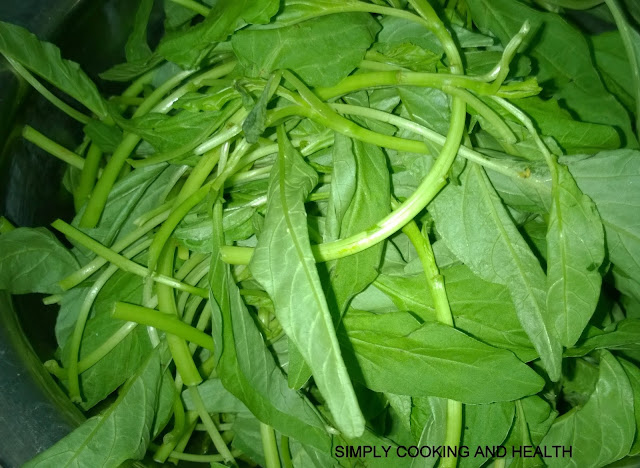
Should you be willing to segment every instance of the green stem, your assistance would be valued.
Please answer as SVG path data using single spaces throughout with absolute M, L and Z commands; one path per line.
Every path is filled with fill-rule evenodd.
M 192 209 L 206 198 L 209 193 L 216 195 L 223 186 L 226 179 L 238 169 L 238 163 L 250 145 L 244 140 L 242 140 L 223 171 L 212 181 L 202 186 L 198 189 L 193 191 L 206 178 L 217 159 L 213 155 L 210 161 L 204 161 L 202 165 L 198 167 L 198 171 L 194 171 L 180 193 L 177 198 L 177 202 L 184 197 L 184 201 L 173 208 L 171 213 L 167 220 L 158 231 L 149 250 L 148 260 L 149 270 L 153 271 L 157 262 L 159 254 L 177 226 L 188 213 Z
M 205 153 L 210 150 L 219 146 L 230 140 L 242 132 L 242 125 L 234 125 L 230 127 L 225 129 L 219 133 L 215 135 L 210 139 L 204 142 L 194 149 L 194 154 L 199 155 Z M 246 112 L 243 108 L 241 112 Z
M 454 322 L 446 292 L 444 280 L 438 269 L 430 242 L 420 231 L 415 221 L 411 221 L 402 229 L 416 250 L 422 264 L 426 279 L 427 285 L 434 303 L 437 321 L 453 327 Z M 447 400 L 447 415 L 445 441 L 444 445 L 448 447 L 457 447 L 460 442 L 462 432 L 462 403 L 454 400 Z M 440 466 L 444 468 L 455 468 L 457 463 L 457 457 L 453 456 L 440 459 Z
M 157 215 L 135 230 L 112 245 L 111 250 L 116 253 L 120 252 L 142 238 L 158 225 L 167 219 L 169 211 Z M 85 265 L 81 268 L 57 283 L 64 292 L 76 286 L 89 277 L 108 262 L 107 260 L 98 256 L 90 262 Z
M 415 192 L 398 208 L 367 230 L 344 239 L 328 243 L 311 246 L 315 257 L 319 261 L 327 261 L 358 253 L 382 241 L 399 230 L 418 214 L 439 192 L 446 185 L 448 173 L 459 149 L 460 143 L 463 136 L 466 112 L 464 103 L 456 99 L 453 104 L 452 122 L 449 134 L 439 156 L 428 174 Z M 253 250 L 248 248 L 226 246 L 221 251 L 224 262 L 244 264 L 250 260 Z
M 212 149 L 226 142 L 220 138 L 213 147 L 208 149 L 206 155 L 202 157 L 192 172 L 177 196 L 168 219 L 157 232 L 149 251 L 148 260 L 149 271 L 153 271 L 163 248 L 177 226 L 191 209 L 204 200 L 210 192 L 216 193 L 222 185 L 228 174 L 234 170 L 237 160 L 242 156 L 242 152 L 238 152 L 236 159 L 232 159 L 229 169 L 217 177 L 214 181 L 203 186 L 203 184 L 219 160 L 221 153 L 221 149 Z M 240 110 L 231 118 L 229 123 L 234 123 L 244 118 L 246 111 Z M 241 127 L 234 125 L 229 129 L 230 134 L 241 131 Z M 244 148 L 247 143 L 240 143 L 239 147 Z
M 102 152 L 96 143 L 92 143 L 84 161 L 84 166 L 81 172 L 80 179 L 78 186 L 74 192 L 74 204 L 77 213 L 86 202 L 92 191 L 97 178 L 102 157 Z
M 454 400 L 447 400 L 447 407 L 446 426 L 445 441 L 443 445 L 446 447 L 457 447 L 460 443 L 462 431 L 463 409 L 462 403 Z M 456 468 L 457 464 L 457 458 L 455 455 L 450 457 L 445 457 L 440 459 L 439 468 Z
M 341 113 L 365 117 L 391 124 L 410 131 L 440 146 L 444 145 L 446 138 L 438 133 L 419 124 L 412 121 L 390 113 L 366 107 L 341 104 L 331 104 L 332 107 Z M 486 168 L 513 178 L 523 179 L 523 176 L 521 172 L 512 169 L 496 160 L 493 160 L 474 150 L 465 146 L 461 146 L 458 154 L 468 160 L 479 164 Z M 425 152 L 429 148 L 425 145 Z
M 119 344 L 137 327 L 137 323 L 130 322 L 125 324 L 121 327 L 97 348 L 84 358 L 78 362 L 78 373 L 80 374 L 87 370 L 101 360 Z M 44 363 L 46 369 L 60 379 L 68 379 L 67 370 L 60 367 L 56 361 L 52 360 Z
M 78 111 L 61 100 L 52 93 L 43 85 L 25 68 L 18 62 L 5 55 L 5 58 L 18 74 L 46 99 L 63 112 L 72 118 L 85 125 L 89 123 L 92 119 L 88 116 Z
M 223 433 L 228 431 L 232 431 L 233 427 L 233 423 L 222 423 L 217 426 L 220 432 Z M 206 427 L 202 424 L 197 424 L 195 430 L 198 431 L 206 431 Z
M 47 296 L 42 299 L 42 303 L 45 305 L 59 304 L 62 300 L 64 295 L 60 294 L 52 294 L 54 295 Z
M 135 96 L 113 96 L 108 99 L 115 104 L 121 106 L 123 109 L 127 107 L 132 106 L 136 107 L 140 105 L 144 102 L 144 98 Z
M 193 411 L 187 412 L 187 416 L 189 424 L 185 429 L 181 437 L 176 445 L 174 450 L 175 452 L 184 453 L 184 451 L 191 438 L 197 424 L 198 418 L 197 412 Z M 170 462 L 174 464 L 178 464 L 178 459 L 170 458 Z
M 96 298 L 100 291 L 117 270 L 117 267 L 112 265 L 104 271 L 90 288 L 85 297 L 79 311 L 70 341 L 69 354 L 68 356 L 69 362 L 67 369 L 69 391 L 69 395 L 72 401 L 80 403 L 81 399 L 79 384 L 79 356 L 82 339 L 86 323 Z M 146 249 L 148 245 L 147 243 L 141 243 L 124 254 L 123 258 L 134 256 Z
M 395 70 L 393 71 L 383 71 L 353 75 L 349 76 L 333 87 L 318 88 L 314 89 L 315 95 L 324 100 L 330 100 L 363 89 L 408 86 L 435 88 L 445 91 L 451 88 L 457 88 L 469 90 L 481 95 L 495 95 L 509 97 L 516 95 L 520 97 L 526 97 L 539 94 L 540 88 L 530 82 L 516 82 L 500 87 L 497 91 L 493 89 L 493 84 L 485 82 L 463 75 L 428 73 Z
M 289 437 L 283 435 L 281 438 L 281 452 L 283 464 L 283 468 L 294 468 L 289 442 Z
M 182 281 L 197 267 L 206 260 L 210 258 L 210 254 L 198 253 L 194 253 L 179 269 L 174 276 L 177 279 Z
M 213 341 L 211 336 L 184 322 L 175 316 L 145 307 L 121 302 L 116 302 L 111 314 L 114 318 L 127 321 L 154 327 L 167 333 L 175 335 L 185 340 L 196 344 L 201 347 L 213 352 Z
M 264 454 L 265 454 L 266 468 L 281 468 L 280 460 L 275 433 L 275 430 L 270 426 L 260 422 L 260 430 Z
M 423 236 L 415 222 L 412 221 L 403 228 L 403 232 L 409 239 L 416 250 L 423 267 L 427 282 L 427 285 L 434 303 L 434 308 L 436 312 L 436 317 L 439 322 L 452 326 L 454 325 L 451 311 L 444 284 L 444 279 L 440 273 L 436 263 L 431 245 L 428 240 Z
M 271 166 L 266 166 L 260 168 L 240 173 L 232 176 L 228 178 L 226 182 L 225 187 L 242 185 L 253 181 L 260 180 L 268 179 L 272 168 Z
M 293 116 L 299 116 L 308 118 L 330 129 L 354 139 L 378 146 L 398 151 L 416 153 L 424 153 L 425 146 L 423 142 L 417 141 L 381 134 L 362 127 L 354 122 L 341 116 L 328 106 L 323 103 L 329 110 L 324 109 L 321 111 L 316 107 L 305 106 L 296 105 L 279 108 L 269 113 L 267 122 L 267 126 L 274 126 L 279 124 L 283 119 Z
M 221 148 L 219 147 L 209 151 L 202 156 L 189 175 L 173 203 L 173 207 L 177 207 L 201 188 L 203 184 L 209 176 L 218 162 L 221 154 Z
M 178 372 L 179 376 L 187 386 L 197 385 L 203 381 L 193 360 L 186 341 L 182 338 L 172 333 L 166 335 L 170 351 Z M 168 286 L 161 284 L 157 284 L 156 288 L 158 300 L 158 309 L 170 316 L 176 318 L 178 317 L 178 313 L 175 300 L 174 291 Z M 173 274 L 175 247 L 168 245 L 161 254 L 158 266 L 158 272 L 168 276 Z
M 497 139 L 511 147 L 511 145 L 517 142 L 517 138 L 511 129 L 497 112 L 495 111 L 481 100 L 468 91 L 453 88 L 448 91 L 453 95 L 456 96 L 463 100 L 466 104 L 470 106 L 493 127 L 494 132 L 497 133 Z
M 490 468 L 505 468 L 506 466 L 506 459 L 504 458 L 498 458 L 496 459 L 495 459 L 492 465 L 489 465 Z
M 79 224 L 82 228 L 94 228 L 97 224 L 101 216 L 109 194 L 120 173 L 126 159 L 140 141 L 140 137 L 134 134 L 126 134 L 112 155 L 88 200 L 85 210 Z
M 171 431 L 163 437 L 163 444 L 159 447 L 156 448 L 153 457 L 154 460 L 160 463 L 164 463 L 179 443 L 182 437 L 192 424 L 197 423 L 197 414 L 190 412 L 185 415 L 184 408 L 181 397 L 175 397 L 173 407 L 174 425 Z
M 142 75 L 131 83 L 125 90 L 122 94 L 123 97 L 134 97 L 139 95 L 143 91 L 145 86 L 152 83 L 154 77 L 156 73 L 156 69 L 154 69 L 149 71 Z
M 149 272 L 154 270 L 164 246 L 171 236 L 174 230 L 190 210 L 203 201 L 212 190 L 213 183 L 209 183 L 203 186 L 190 196 L 184 200 L 181 204 L 173 209 L 166 221 L 157 232 L 154 237 L 152 245 L 150 246 L 148 258 Z
M 211 455 L 192 454 L 181 452 L 173 451 L 169 454 L 171 458 L 176 460 L 185 461 L 196 463 L 216 463 L 221 462 L 226 460 L 222 455 L 217 454 Z M 235 457 L 242 455 L 242 452 L 238 450 L 231 450 L 231 455 Z M 150 444 L 150 448 L 158 447 L 154 444 Z
M 208 16 L 210 9 L 204 5 L 201 4 L 193 0 L 169 0 L 174 3 L 180 5 L 197 13 L 203 16 Z
M 27 125 L 23 128 L 22 135 L 26 140 L 34 144 L 40 148 L 61 160 L 74 167 L 81 170 L 84 168 L 85 161 L 82 157 L 53 141 L 31 127 Z
M 202 422 L 207 429 L 207 431 L 220 455 L 224 458 L 225 462 L 233 466 L 237 465 L 236 464 L 234 457 L 226 444 L 222 438 L 215 424 L 208 413 L 200 394 L 197 386 L 189 386 L 189 390 L 193 402 Z
M 92 228 L 96 226 L 102 214 L 109 194 L 118 177 L 123 166 L 126 160 L 135 148 L 141 139 L 137 134 L 126 134 L 112 155 L 95 187 L 93 192 L 90 197 L 80 222 L 80 226 L 86 228 Z M 191 71 L 185 71 L 175 75 L 156 89 L 135 112 L 133 117 L 139 117 L 149 112 L 157 105 L 164 95 L 187 77 L 194 73 Z
M 185 279 L 185 283 L 196 285 L 208 274 L 210 267 L 210 259 L 206 259 L 194 268 Z M 178 303 L 178 309 L 180 313 L 185 305 L 188 298 L 192 298 L 200 303 L 204 298 L 199 297 L 190 295 L 187 293 L 181 293 Z M 191 323 L 191 320 L 183 316 L 185 323 Z
M 150 277 L 157 283 L 168 286 L 172 288 L 188 292 L 201 297 L 208 298 L 208 293 L 205 289 L 192 286 L 176 280 L 168 275 L 151 273 L 147 268 L 128 259 L 96 241 L 79 230 L 61 220 L 57 220 L 52 223 L 52 227 L 64 234 L 70 239 L 77 242 L 112 264 L 122 270 L 145 278 Z

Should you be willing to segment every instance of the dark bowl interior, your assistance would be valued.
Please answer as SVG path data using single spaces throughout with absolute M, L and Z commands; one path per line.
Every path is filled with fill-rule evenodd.
M 57 308 L 42 305 L 41 296 L 32 295 L 12 297 L 0 290 L 0 466 L 4 468 L 18 467 L 57 441 L 83 420 L 83 416 L 71 403 L 45 370 L 40 362 L 51 358 L 56 347 L 53 331 Z M 69 219 L 73 214 L 72 198 L 61 184 L 64 164 L 18 137 L 22 126 L 26 123 L 71 149 L 81 142 L 82 127 L 59 111 L 15 77 L 4 60 L 0 58 L 0 187 L 0 213 L 18 226 L 44 226 L 59 217 Z M 108 92 L 117 91 L 118 87 L 100 80 L 97 74 L 124 59 L 124 45 L 131 29 L 137 3 L 129 0 L 0 0 L 0 20 L 24 26 L 41 38 L 55 43 L 61 48 L 63 57 L 77 61 L 89 75 L 97 81 L 100 88 Z

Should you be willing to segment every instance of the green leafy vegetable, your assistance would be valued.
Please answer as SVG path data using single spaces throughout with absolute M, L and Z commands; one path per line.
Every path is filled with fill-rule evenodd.
M 11 209 L 0 217 L 0 288 L 12 294 L 37 293 L 55 322 L 56 351 L 43 366 L 90 419 L 25 466 L 132 466 L 208 464 L 214 466 L 413 468 L 514 468 L 636 466 L 640 449 L 640 154 L 638 150 L 639 8 L 632 0 L 372 0 L 137 0 L 122 45 L 126 61 L 107 69 L 100 78 L 119 82 L 105 98 L 76 63 L 61 59 L 61 51 L 17 26 L 0 22 L 0 52 L 23 81 L 78 123 L 66 148 L 28 119 L 14 133 L 30 145 L 70 165 L 61 183 L 73 204 L 52 225 L 57 235 L 43 228 L 14 227 L 14 213 L 31 214 L 9 179 L 5 197 Z M 61 93 L 81 103 L 92 115 L 73 108 Z
M 249 76 L 265 76 L 277 69 L 288 69 L 296 73 L 310 86 L 332 86 L 352 72 L 364 57 L 366 51 L 373 41 L 380 27 L 369 15 L 353 13 L 352 14 L 332 15 L 311 20 L 297 25 L 271 30 L 242 31 L 232 37 L 232 47 Z M 341 43 L 348 43 L 350 47 L 340 48 Z
M 23 294 L 31 292 L 48 293 L 60 292 L 60 288 L 56 283 L 75 270 L 78 266 L 77 260 L 49 231 L 43 228 L 17 228 L 0 236 L 0 289 L 4 289 L 13 294 Z
M 629 452 L 634 436 L 633 392 L 626 374 L 619 362 L 609 353 L 604 351 L 601 356 L 599 377 L 594 391 L 585 405 L 555 420 L 549 431 L 540 444 L 546 447 L 554 445 L 571 445 L 575 453 L 571 459 L 553 458 L 546 460 L 547 466 L 582 466 L 586 464 L 593 466 L 603 466 L 621 458 Z M 604 446 L 608 450 L 601 450 Z
M 161 377 L 161 369 L 159 353 L 156 349 L 149 356 L 137 372 L 127 383 L 121 391 L 116 401 L 103 413 L 88 420 L 72 433 L 58 442 L 54 446 L 25 465 L 31 467 L 67 466 L 71 467 L 119 465 L 128 459 L 142 459 L 151 436 L 151 429 L 155 414 Z
M 539 263 L 517 230 L 483 170 L 475 165 L 467 170 L 459 186 L 449 186 L 436 200 L 432 209 L 438 229 L 450 249 L 483 279 L 505 285 L 509 289 L 521 324 L 540 356 L 552 380 L 559 379 L 562 348 L 554 329 L 550 329 L 549 317 L 545 297 L 545 276 Z
M 280 138 L 278 160 L 273 169 L 269 192 L 270 203 L 257 250 L 251 265 L 252 272 L 272 298 L 279 321 L 310 367 L 317 383 L 339 427 L 349 437 L 360 436 L 364 429 L 364 423 L 347 370 L 343 362 L 334 327 L 311 252 L 303 202 L 305 197 L 317 183 L 317 174 L 308 166 L 286 138 L 281 126 L 278 131 Z M 283 258 L 289 263 L 285 269 L 286 274 L 273 274 Z
M 564 346 L 571 347 L 578 339 L 596 307 L 601 287 L 601 277 L 598 270 L 604 259 L 604 233 L 599 216 L 592 201 L 581 193 L 569 171 L 565 166 L 557 165 L 558 179 L 553 195 L 554 201 L 550 215 L 547 237 L 548 284 L 547 301 L 548 313 L 555 318 L 555 334 Z
M 0 53 L 6 57 L 15 61 L 69 95 L 85 106 L 99 117 L 104 119 L 107 115 L 107 108 L 104 101 L 93 82 L 81 69 L 77 63 L 63 59 L 59 49 L 51 43 L 39 41 L 37 37 L 23 28 L 4 22 L 0 22 Z

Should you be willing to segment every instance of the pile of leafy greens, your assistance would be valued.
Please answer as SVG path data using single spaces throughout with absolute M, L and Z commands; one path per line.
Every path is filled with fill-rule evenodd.
M 618 0 L 370 0 L 165 0 L 164 37 L 151 48 L 146 37 L 154 0 L 140 0 L 124 62 L 102 73 L 101 79 L 123 83 L 123 93 L 106 98 L 78 65 L 61 57 L 60 50 L 16 26 L 0 22 L 0 52 L 19 75 L 84 128 L 84 141 L 72 151 L 27 125 L 22 136 L 69 165 L 63 182 L 74 197 L 76 217 L 53 222 L 52 229 L 15 227 L 4 218 L 0 226 L 0 287 L 13 294 L 42 293 L 46 304 L 59 304 L 56 328 L 58 354 L 44 365 L 90 419 L 26 466 L 115 467 L 130 459 L 149 465 L 165 462 L 277 467 L 381 466 L 406 467 L 602 467 L 622 459 L 630 467 L 640 452 L 640 158 L 639 144 L 640 42 L 638 3 Z M 604 25 L 607 33 L 587 33 L 574 24 L 581 16 Z M 410 447 L 448 447 L 411 457 Z M 377 447 L 381 458 L 343 447 Z M 476 449 L 503 446 L 502 455 Z

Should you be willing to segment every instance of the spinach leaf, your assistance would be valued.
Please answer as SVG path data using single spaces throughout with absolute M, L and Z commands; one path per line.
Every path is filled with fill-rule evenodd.
M 633 407 L 633 392 L 627 376 L 619 362 L 608 351 L 602 351 L 600 363 L 600 371 L 596 388 L 584 407 L 575 409 L 555 421 L 540 444 L 549 451 L 553 445 L 572 446 L 572 458 L 548 458 L 544 461 L 551 467 L 591 467 L 602 466 L 617 460 L 628 454 L 634 439 L 635 429 L 635 421 Z
M 147 42 L 147 28 L 153 5 L 153 0 L 140 0 L 136 14 L 134 24 L 134 28 L 127 41 L 125 48 L 126 57 L 128 62 L 133 62 L 146 59 L 150 57 L 152 53 Z
M 151 350 L 151 345 L 146 327 L 138 326 L 121 339 L 114 348 L 95 364 L 80 374 L 80 382 L 83 400 L 82 407 L 87 410 L 103 400 L 134 374 Z M 92 317 L 88 320 L 84 330 L 79 356 L 80 360 L 88 356 L 106 342 L 123 326 L 124 322 L 111 318 L 110 313 L 116 301 L 126 301 L 134 303 L 141 303 L 143 280 L 129 273 L 117 272 L 105 285 L 96 298 L 92 312 Z M 64 367 L 68 366 L 71 340 L 65 338 L 72 334 L 72 329 L 62 329 L 61 320 L 69 321 L 72 317 L 63 317 L 61 314 L 58 318 L 58 336 L 62 339 L 60 356 Z M 77 317 L 79 309 L 66 309 Z
M 130 459 L 142 459 L 150 439 L 151 431 L 162 374 L 159 353 L 156 348 L 149 356 L 120 392 L 118 398 L 105 412 L 88 420 L 70 434 L 26 464 L 25 467 L 82 467 L 87 466 L 102 467 L 118 465 Z
M 536 358 L 537 354 L 519 322 L 509 291 L 506 287 L 484 281 L 473 273 L 465 265 L 442 269 L 452 314 L 457 328 L 472 336 L 493 346 L 511 350 L 521 359 L 529 361 Z M 380 275 L 374 284 L 392 299 L 399 310 L 413 312 L 424 318 L 436 319 L 433 303 L 425 283 L 424 274 L 421 272 L 415 275 L 397 276 Z
M 118 125 L 126 131 L 134 133 L 150 143 L 158 152 L 166 152 L 180 148 L 198 138 L 203 139 L 208 135 L 202 132 L 211 133 L 224 123 L 219 119 L 223 114 L 219 112 L 197 112 L 183 111 L 174 116 L 170 116 L 160 113 L 152 113 L 130 120 L 116 118 Z
M 627 53 L 628 62 L 631 69 L 632 81 L 634 85 L 636 104 L 635 108 L 636 120 L 636 130 L 638 138 L 640 138 L 640 34 L 632 25 L 626 17 L 624 10 L 619 1 L 613 0 L 604 0 L 611 11 L 619 30 L 621 38 Z
M 636 455 L 640 454 L 640 434 L 638 433 L 640 426 L 640 369 L 635 365 L 630 362 L 623 359 L 618 359 L 629 379 L 633 391 L 634 399 L 634 409 L 636 424 L 636 433 L 634 442 L 628 455 Z
M 232 46 L 245 72 L 250 76 L 266 76 L 277 69 L 288 69 L 296 73 L 308 86 L 330 86 L 335 84 L 354 70 L 364 57 L 366 51 L 372 43 L 379 29 L 379 25 L 370 14 L 350 13 L 316 18 L 296 25 L 270 30 L 247 30 L 239 32 L 232 37 Z M 349 47 L 340 47 L 344 43 L 349 43 Z
M 613 273 L 616 280 L 622 282 L 619 288 L 636 298 L 640 298 L 640 226 L 634 213 L 640 208 L 640 161 L 637 157 L 640 153 L 630 150 L 618 150 L 599 153 L 592 157 L 569 162 L 569 168 L 581 190 L 594 201 L 601 217 L 605 229 L 608 258 L 614 264 Z
M 154 53 L 150 57 L 132 62 L 128 62 L 115 65 L 99 74 L 100 78 L 108 81 L 125 82 L 132 80 L 151 70 L 164 61 L 163 57 Z
M 594 203 L 581 192 L 566 166 L 556 165 L 558 179 L 553 191 L 553 202 L 547 231 L 547 309 L 553 320 L 554 333 L 565 347 L 572 347 L 579 338 L 595 310 L 599 298 L 602 279 L 599 270 L 604 258 L 605 251 L 603 227 Z
M 624 109 L 606 89 L 593 65 L 587 42 L 579 30 L 554 13 L 545 13 L 538 11 L 522 2 L 509 0 L 468 0 L 468 4 L 473 20 L 483 32 L 493 32 L 504 45 L 516 34 L 525 21 L 530 21 L 537 34 L 529 36 L 528 43 L 530 47 L 527 52 L 538 61 L 538 83 L 547 84 L 554 89 L 554 97 L 561 100 L 583 121 L 615 126 L 621 130 L 629 146 L 637 146 L 637 140 L 628 117 Z M 571 45 L 571 47 L 558 47 L 558 41 Z
M 156 165 L 131 172 L 115 184 L 107 200 L 107 204 L 99 223 L 95 228 L 83 229 L 86 234 L 103 244 L 109 246 L 119 237 L 126 235 L 134 226 L 134 220 L 131 213 L 140 212 L 138 204 L 143 198 L 146 192 L 162 173 L 166 166 L 162 165 Z M 86 208 L 86 205 L 78 213 L 71 224 L 78 226 Z M 93 255 L 80 246 L 82 253 Z M 166 178 L 163 182 L 162 189 L 166 189 Z M 150 196 L 148 201 L 153 202 L 155 197 Z
M 385 16 L 381 21 L 382 28 L 377 41 L 382 44 L 395 45 L 406 43 L 411 43 L 440 55 L 444 52 L 443 48 L 436 35 L 431 31 L 426 31 L 423 25 L 405 18 L 390 16 Z M 457 40 L 462 48 L 491 47 L 494 43 L 494 39 L 490 36 L 471 31 L 455 24 L 452 27 Z
M 223 263 L 220 258 L 220 247 L 222 239 L 221 227 L 218 223 L 214 230 L 213 248 L 209 278 L 212 309 L 213 334 L 218 373 L 225 388 L 243 403 L 261 421 L 272 426 L 281 432 L 324 451 L 329 450 L 331 442 L 322 422 L 314 411 L 309 401 L 300 394 L 288 388 L 286 378 L 277 365 L 272 355 L 265 345 L 259 330 L 249 312 L 231 275 L 229 266 Z
M 459 464 L 460 468 L 476 468 L 483 465 L 489 459 L 480 454 L 484 452 L 478 453 L 478 448 L 493 447 L 502 445 L 510 430 L 514 421 L 515 407 L 514 402 L 505 402 L 483 405 L 464 405 L 464 427 L 461 443 L 469 448 L 469 452 L 472 456 L 461 458 Z
M 343 362 L 332 319 L 322 288 L 311 249 L 304 205 L 305 198 L 317 182 L 317 174 L 305 162 L 287 139 L 281 126 L 278 131 L 279 141 L 278 163 L 274 165 L 269 190 L 269 202 L 264 226 L 250 266 L 253 275 L 262 285 L 272 298 L 279 321 L 289 338 L 299 350 L 312 371 L 316 382 L 329 407 L 338 427 L 349 437 L 358 437 L 364 429 L 364 423 L 347 370 Z M 286 263 L 286 269 L 282 269 L 283 259 Z
M 398 89 L 398 93 L 407 111 L 413 120 L 441 134 L 447 134 L 451 115 L 449 98 L 442 90 L 427 88 L 416 88 L 404 87 Z
M 633 77 L 625 48 L 619 31 L 609 31 L 588 38 L 593 50 L 595 63 L 606 87 L 625 107 L 629 113 L 633 113 L 635 108 L 635 94 Z
M 546 278 L 538 261 L 514 225 L 483 170 L 473 164 L 463 175 L 460 186 L 449 185 L 434 201 L 430 210 L 436 222 L 436 227 L 451 250 L 478 275 L 485 280 L 506 286 L 509 290 L 521 324 L 540 356 L 547 372 L 553 381 L 559 379 L 562 347 L 551 325 L 546 304 Z
M 232 394 L 225 389 L 221 380 L 213 378 L 205 381 L 198 386 L 198 390 L 205 404 L 207 411 L 212 414 L 217 413 L 241 413 L 249 411 L 245 405 Z M 195 411 L 195 406 L 192 400 L 191 393 L 187 390 L 183 390 L 182 395 L 186 410 Z
M 78 262 L 71 252 L 66 248 L 46 228 L 17 228 L 0 236 L 0 288 L 8 291 L 13 294 L 24 294 L 32 292 L 47 293 L 56 293 L 61 291 L 56 283 L 78 268 Z
M 538 97 L 531 97 L 526 99 L 514 100 L 514 103 L 529 115 L 540 129 L 542 134 L 553 137 L 564 150 L 566 154 L 586 154 L 609 149 L 617 149 L 620 145 L 620 138 L 616 130 L 612 126 L 582 122 L 574 119 L 569 112 L 562 108 L 556 99 L 543 100 Z
M 115 126 L 106 124 L 100 121 L 93 120 L 84 127 L 84 131 L 89 138 L 91 138 L 92 142 L 98 145 L 103 152 L 112 153 L 119 145 L 123 137 L 122 131 Z
M 17 62 L 75 99 L 101 118 L 105 118 L 108 114 L 106 105 L 92 80 L 83 72 L 78 64 L 62 58 L 60 50 L 53 44 L 40 41 L 37 37 L 21 27 L 0 21 L 0 53 L 6 57 Z
M 390 205 L 390 178 L 384 153 L 377 147 L 341 136 L 336 135 L 332 154 L 334 173 L 331 188 L 327 217 L 326 240 L 335 240 L 353 235 L 370 227 L 373 220 L 381 219 L 388 214 Z M 337 260 L 331 269 L 331 287 L 338 313 L 342 316 L 352 298 L 366 288 L 377 277 L 383 251 L 383 243 L 363 252 Z
M 225 40 L 234 30 L 241 19 L 249 23 L 266 23 L 278 10 L 279 0 L 219 0 L 214 5 L 203 22 L 184 30 L 170 31 L 163 37 L 157 51 L 161 56 L 185 68 L 192 68 L 197 66 L 218 43 Z
M 410 315 L 404 313 L 378 315 L 369 313 L 366 320 L 360 319 L 353 322 L 349 320 L 349 315 L 345 316 L 344 325 L 347 333 L 340 335 L 345 347 L 350 343 L 354 353 L 344 354 L 351 370 L 372 390 L 414 396 L 431 395 L 474 404 L 512 400 L 538 392 L 544 383 L 540 377 L 508 351 L 495 348 L 484 344 L 447 325 L 436 322 L 429 322 L 422 325 Z
M 570 356 L 583 356 L 595 350 L 602 349 L 619 350 L 621 351 L 639 349 L 640 331 L 640 320 L 629 318 L 612 324 L 602 330 L 595 329 L 588 329 L 588 333 L 585 339 L 578 343 L 575 348 L 566 350 L 566 354 Z

